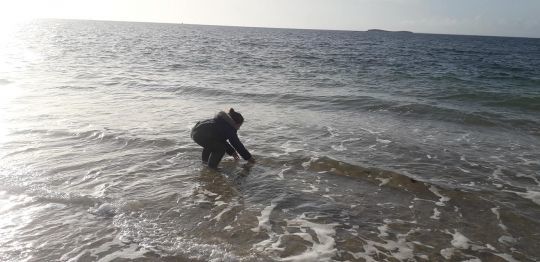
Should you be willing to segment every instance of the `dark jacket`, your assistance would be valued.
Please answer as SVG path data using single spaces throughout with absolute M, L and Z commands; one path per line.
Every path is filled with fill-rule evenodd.
M 224 112 L 220 112 L 212 119 L 210 119 L 199 122 L 192 130 L 191 138 L 212 141 L 219 141 L 224 143 L 227 154 L 232 155 L 236 151 L 241 155 L 243 159 L 248 160 L 252 157 L 248 150 L 244 146 L 239 139 L 237 134 L 237 130 L 234 126 L 234 121 Z M 226 141 L 230 141 L 230 144 Z

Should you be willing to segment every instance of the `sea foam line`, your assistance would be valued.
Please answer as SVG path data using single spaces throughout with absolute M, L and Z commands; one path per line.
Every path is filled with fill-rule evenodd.
M 335 241 L 334 237 L 336 233 L 335 228 L 338 224 L 337 223 L 321 224 L 306 220 L 306 216 L 304 212 L 300 217 L 292 220 L 286 220 L 289 227 L 296 225 L 302 228 L 308 228 L 314 231 L 317 237 L 318 241 L 313 241 L 312 237 L 307 237 L 304 233 L 301 237 L 305 240 L 311 242 L 312 246 L 307 249 L 304 253 L 297 255 L 284 258 L 281 261 L 331 261 L 333 256 L 336 254 L 337 250 L 335 247 Z
M 258 226 L 255 228 L 250 229 L 254 232 L 260 232 L 262 228 L 264 230 L 269 231 L 271 230 L 270 219 L 270 214 L 280 201 L 282 201 L 284 197 L 284 195 L 280 195 L 282 196 L 277 197 L 272 200 L 271 199 L 271 204 L 263 209 L 260 216 L 257 216 L 258 220 Z
M 428 189 L 432 192 L 439 197 L 439 201 L 435 203 L 435 204 L 439 206 L 443 206 L 447 205 L 444 203 L 450 200 L 450 198 L 445 196 L 440 193 L 438 189 L 434 186 L 432 186 Z

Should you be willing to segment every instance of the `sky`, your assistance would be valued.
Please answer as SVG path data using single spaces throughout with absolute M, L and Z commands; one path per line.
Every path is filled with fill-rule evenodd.
M 368 29 L 405 30 L 426 33 L 540 37 L 540 0 L 0 0 L 0 23 L 6 24 L 16 20 L 36 18 L 55 18 L 176 23 L 268 27 L 322 29 L 353 30 L 363 31 Z

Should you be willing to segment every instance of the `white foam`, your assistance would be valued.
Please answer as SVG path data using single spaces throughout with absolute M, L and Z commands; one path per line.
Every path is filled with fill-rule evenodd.
M 502 171 L 502 167 L 500 166 L 498 166 L 497 169 L 495 169 L 492 173 L 492 177 L 497 180 L 501 180 L 502 181 L 501 177 L 499 176 L 503 175 Z
M 343 141 L 340 145 L 333 145 L 330 147 L 336 151 L 341 151 L 339 152 L 344 151 L 348 149 L 343 145 Z
M 505 244 L 513 244 L 517 242 L 518 241 L 514 238 L 510 236 L 501 236 L 500 238 L 499 236 L 498 242 Z
M 350 142 L 359 141 L 362 139 L 360 138 L 348 138 L 350 139 L 346 139 L 341 142 Z
M 377 235 L 381 238 L 389 236 L 388 235 L 388 224 L 385 224 L 376 228 L 379 230 L 379 234 Z
M 465 173 L 471 173 L 471 171 L 464 169 L 460 167 L 458 167 L 456 168 Z
M 217 196 L 218 194 L 212 192 L 205 189 L 203 189 L 199 192 L 207 196 Z
M 235 207 L 238 206 L 238 203 L 234 202 L 232 203 L 221 211 L 220 213 L 213 218 L 213 220 L 220 221 L 222 216 L 226 213 L 230 211 Z
M 215 204 L 213 205 L 218 206 L 224 205 L 227 203 L 223 201 L 217 201 L 213 203 Z
M 527 192 L 523 193 L 515 192 L 519 195 L 523 197 L 531 200 L 535 203 L 539 205 L 540 205 L 540 191 L 528 190 Z
M 379 178 L 375 178 L 380 181 L 382 182 L 378 185 L 381 186 L 382 186 L 390 182 L 390 178 L 383 178 L 377 177 Z
M 102 262 L 114 261 L 120 258 L 124 259 L 133 260 L 139 258 L 144 258 L 144 254 L 148 252 L 147 250 L 141 247 L 136 244 L 131 244 L 125 248 L 114 252 L 114 253 L 108 255 L 101 258 L 99 261 Z
M 478 164 L 467 161 L 465 157 L 463 156 L 461 156 L 460 160 L 463 161 L 471 166 L 478 166 Z
M 217 215 L 212 219 L 219 221 L 221 220 L 222 215 L 230 211 L 230 209 L 231 211 L 233 207 L 231 206 L 229 206 L 227 207 L 221 211 L 218 215 Z
M 441 212 L 436 208 L 433 209 L 434 214 L 429 218 L 437 220 L 441 218 L 440 217 Z
M 495 207 L 497 208 L 491 208 L 491 211 L 496 215 L 497 219 L 499 222 L 499 224 L 498 224 L 500 228 L 506 231 L 507 229 L 507 228 L 502 222 L 500 218 L 499 207 Z
M 316 157 L 311 157 L 310 160 L 307 161 L 302 163 L 302 166 L 305 168 L 303 169 L 308 169 L 314 161 L 315 162 L 318 158 Z
M 319 191 L 319 188 L 312 184 L 309 185 L 311 189 L 306 189 L 300 191 L 307 193 L 311 193 Z
M 376 141 L 376 142 L 386 144 L 388 144 L 392 142 L 391 140 L 379 139 L 377 136 Z
M 453 239 L 451 241 L 452 246 L 456 248 L 463 249 L 468 249 L 472 246 L 469 243 L 470 240 L 458 231 L 455 231 L 453 234 L 448 232 L 447 233 L 452 235 L 453 237 Z
M 314 242 L 313 237 L 308 233 L 302 232 L 304 233 L 294 233 L 292 234 L 300 237 L 304 240 L 308 241 L 309 242 Z
M 336 130 L 336 129 L 330 126 L 325 126 L 325 127 L 327 131 L 330 135 L 330 137 L 335 137 L 339 136 L 339 134 Z
M 287 141 L 281 145 L 281 147 L 288 155 L 288 153 L 292 153 L 297 152 L 302 150 L 302 148 L 296 148 L 292 146 L 291 147 L 291 143 L 294 143 L 290 140 Z
M 429 259 L 430 258 L 426 255 L 417 255 L 418 257 L 424 260 L 428 261 Z
M 364 245 L 363 247 L 365 251 L 363 252 L 351 253 L 353 252 L 347 252 L 350 254 L 356 259 L 360 259 L 361 258 L 365 260 L 367 262 L 378 262 L 378 260 L 373 259 L 371 256 L 371 255 L 379 253 L 379 252 L 375 247 L 367 245 Z
M 89 210 L 90 212 L 91 213 L 100 216 L 114 216 L 116 213 L 116 209 L 112 204 L 108 203 L 102 203 L 98 208 Z
M 447 205 L 443 202 L 446 202 L 450 200 L 450 198 L 442 195 L 439 191 L 435 186 L 432 186 L 428 189 L 432 192 L 439 197 L 439 201 L 435 203 L 436 205 L 440 206 L 444 206 Z
M 483 261 L 478 258 L 472 258 L 467 260 L 461 261 L 464 262 L 481 262 Z
M 380 247 L 390 252 L 392 257 L 400 261 L 405 261 L 414 260 L 414 243 L 407 241 L 407 236 L 412 233 L 417 232 L 418 229 L 412 229 L 405 234 L 396 234 L 397 240 L 390 240 L 383 238 L 389 236 L 388 231 L 388 225 L 393 222 L 402 223 L 406 223 L 405 221 L 399 220 L 392 221 L 386 218 L 383 225 L 378 227 L 379 232 L 378 236 L 386 242 L 384 243 L 380 243 L 369 240 L 365 240 L 367 245 L 363 245 L 364 252 L 351 253 L 356 259 L 361 258 L 365 259 L 367 261 L 379 261 L 379 254 L 387 255 L 387 252 L 379 251 L 377 247 Z M 375 255 L 376 259 L 373 258 Z
M 114 261 L 120 259 L 125 259 L 132 260 L 140 258 L 144 258 L 144 254 L 149 251 L 144 248 L 136 244 L 127 245 L 118 237 L 116 237 L 110 241 L 105 242 L 101 244 L 101 245 L 91 249 L 86 249 L 89 247 L 84 244 L 81 248 L 77 248 L 65 254 L 61 258 L 61 260 L 72 262 L 79 261 L 81 257 L 89 251 L 91 255 L 95 257 L 101 254 L 115 250 L 114 252 L 105 256 L 101 257 L 99 261 L 107 262 L 110 261 Z M 67 258 L 70 256 L 77 253 L 77 252 L 81 252 L 73 257 L 69 259 Z M 119 246 L 121 249 L 117 250 Z
M 454 211 L 456 214 L 457 212 L 459 216 L 462 217 L 463 217 L 462 213 L 460 211 L 459 207 L 455 206 L 454 207 Z
M 440 251 L 441 256 L 442 256 L 446 259 L 448 260 L 449 259 L 453 256 L 455 249 L 453 248 L 445 248 Z
M 273 210 L 277 205 L 279 202 L 283 200 L 284 196 L 282 195 L 271 200 L 271 204 L 263 209 L 260 216 L 257 216 L 258 220 L 258 226 L 255 228 L 250 229 L 254 232 L 260 232 L 262 228 L 264 230 L 269 231 L 271 230 L 270 219 L 270 215 Z
M 285 249 L 281 248 L 278 247 L 281 243 L 281 237 L 283 236 L 278 236 L 273 232 L 268 232 L 269 236 L 269 238 L 253 245 L 253 249 L 254 249 L 260 252 L 264 251 L 273 250 L 281 251 Z
M 303 235 L 307 237 L 303 239 L 312 242 L 312 246 L 307 249 L 304 253 L 298 255 L 287 257 L 282 259 L 282 261 L 331 261 L 332 257 L 336 254 L 337 250 L 335 247 L 335 241 L 334 236 L 336 232 L 334 228 L 339 224 L 320 224 L 312 222 L 305 220 L 306 217 L 304 212 L 299 218 L 292 220 L 287 220 L 288 225 L 299 225 L 300 227 L 309 228 L 314 231 L 317 237 L 318 241 L 314 241 L 309 237 L 304 234 Z
M 333 201 L 334 202 L 335 202 L 335 198 L 334 200 L 333 196 L 336 196 L 332 194 L 324 194 L 321 196 L 329 199 Z
M 287 167 L 289 168 L 282 169 L 278 174 L 279 179 L 282 180 L 284 179 L 284 173 L 291 170 L 293 168 Z
M 206 195 L 202 194 L 199 194 L 195 195 L 195 196 L 193 200 L 194 202 L 199 204 L 206 203 L 210 203 L 210 201 L 208 201 L 206 197 L 207 197 Z
M 283 251 L 282 242 L 283 237 L 287 235 L 292 235 L 297 236 L 306 241 L 311 243 L 311 246 L 307 247 L 306 251 L 300 254 L 282 258 L 276 258 L 276 260 L 285 261 L 331 261 L 336 252 L 334 236 L 336 232 L 334 228 L 338 225 L 334 223 L 330 224 L 321 224 L 313 222 L 307 220 L 307 215 L 304 213 L 297 218 L 290 220 L 285 220 L 287 224 L 285 231 L 282 235 L 278 235 L 274 232 L 268 229 L 269 238 L 254 245 L 253 248 L 260 251 Z M 297 228 L 294 233 L 287 232 L 287 228 Z M 317 239 L 314 239 L 308 231 L 315 233 Z M 258 228 L 262 228 L 261 223 L 265 219 L 260 219 L 260 224 Z M 279 197 L 276 202 L 280 200 Z
M 278 158 L 279 157 L 281 157 L 287 155 L 287 153 L 279 153 L 273 152 L 269 154 L 271 155 L 270 156 Z
M 371 241 L 367 241 L 369 245 L 375 246 L 379 246 L 391 252 L 393 257 L 400 261 L 405 261 L 414 260 L 413 243 L 406 241 L 406 235 L 399 233 L 397 241 L 391 240 L 385 240 L 385 244 L 378 243 Z M 370 248 L 367 249 L 370 250 Z
M 504 259 L 509 262 L 519 262 L 519 260 L 517 260 L 512 256 L 508 254 L 502 253 L 495 253 L 494 255 L 498 256 Z
M 190 239 L 185 239 L 178 237 L 175 242 L 173 247 L 170 251 L 175 253 L 179 253 L 183 254 L 188 257 L 187 261 L 209 261 L 213 262 L 230 261 L 241 261 L 241 259 L 227 250 L 231 250 L 229 245 L 202 244 Z

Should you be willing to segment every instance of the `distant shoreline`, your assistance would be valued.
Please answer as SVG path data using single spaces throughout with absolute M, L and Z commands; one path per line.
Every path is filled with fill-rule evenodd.
M 114 22 L 135 23 L 163 24 L 173 24 L 181 26 L 188 26 L 192 25 L 197 26 L 207 26 L 228 27 L 249 28 L 272 29 L 299 30 L 327 31 L 354 32 L 382 33 L 414 34 L 441 35 L 457 36 L 480 37 L 489 37 L 512 38 L 540 39 L 540 37 L 522 36 L 487 35 L 462 34 L 452 33 L 443 33 L 421 32 L 405 31 L 407 30 L 399 31 L 395 31 L 379 29 L 358 30 L 350 29 L 328 29 L 312 28 L 276 27 L 254 26 L 228 25 L 206 24 L 200 24 L 180 22 L 164 22 L 142 21 L 109 20 L 76 19 L 66 18 L 36 18 L 32 20 L 55 20 L 78 21 Z
M 393 31 L 378 29 L 370 29 L 365 32 L 372 33 L 391 33 L 408 34 L 413 34 L 413 32 L 411 31 Z

